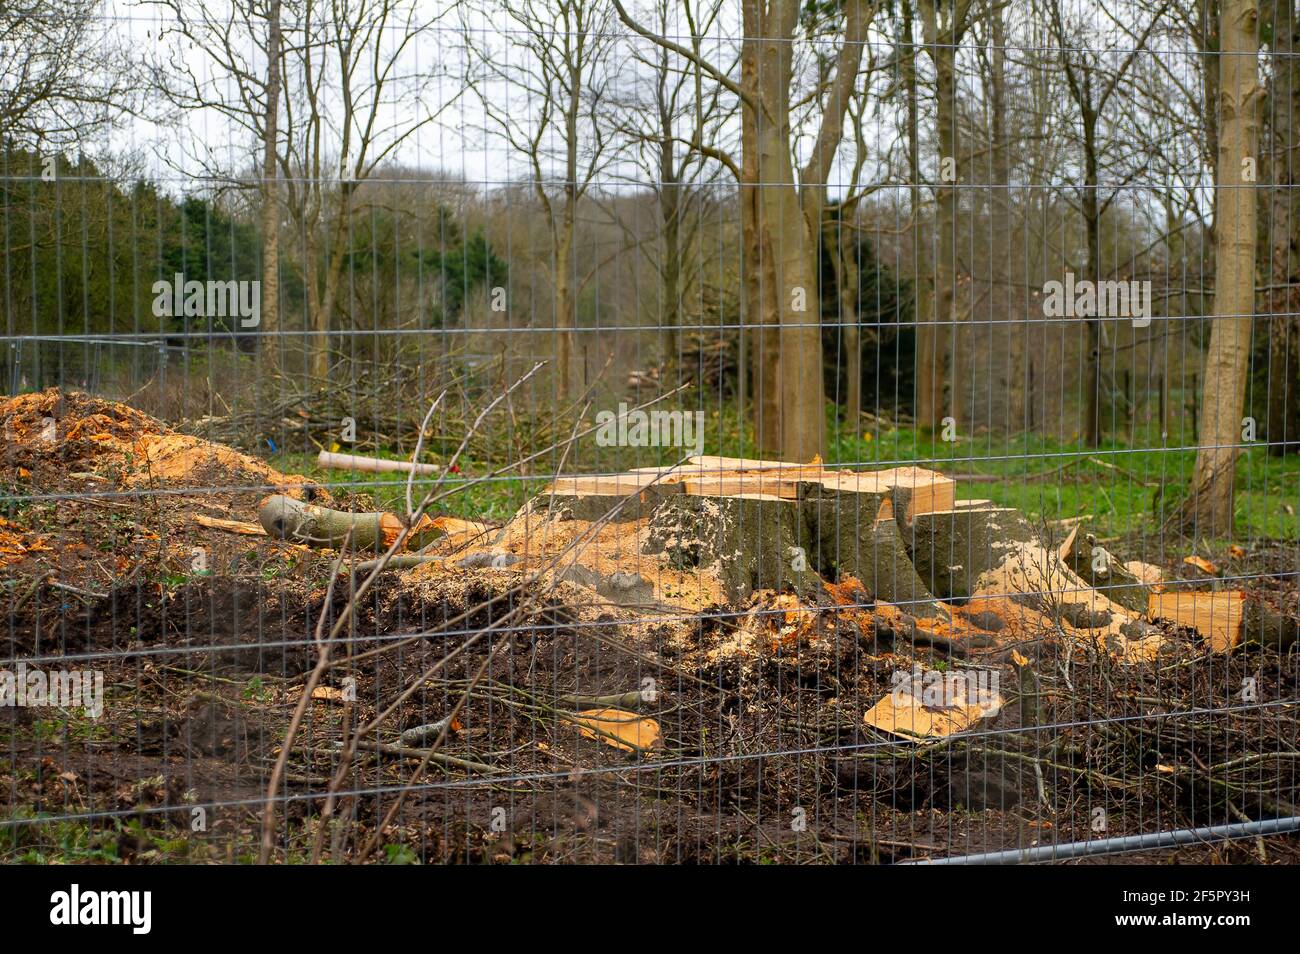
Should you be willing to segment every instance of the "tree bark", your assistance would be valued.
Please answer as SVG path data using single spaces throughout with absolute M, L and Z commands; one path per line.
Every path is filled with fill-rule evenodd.
M 1011 297 L 1008 291 L 1011 276 L 1012 238 L 1010 181 L 1011 177 L 1011 144 L 1008 134 L 1005 10 L 995 4 L 989 12 L 989 63 L 990 167 L 993 190 L 991 205 L 993 276 L 998 285 L 993 301 L 1005 303 L 1004 319 L 1011 315 Z M 1025 427 L 1024 355 L 1027 327 L 1018 323 L 1007 325 L 1007 422 L 1009 431 L 1015 432 Z
M 757 318 L 749 357 L 752 377 L 751 399 L 754 407 L 754 436 L 757 447 L 764 454 L 780 455 L 780 406 L 777 367 L 779 352 L 778 319 L 771 302 L 771 255 L 765 246 L 760 205 L 759 170 L 759 109 L 742 100 L 742 181 L 740 189 L 742 234 L 748 309 L 750 315 Z M 759 88 L 759 42 L 762 29 L 762 6 L 759 0 L 744 0 L 742 9 L 744 32 L 741 60 L 741 83 L 757 101 L 761 95 Z
M 772 278 L 764 290 L 766 317 L 774 315 L 779 332 L 778 392 L 780 404 L 780 452 L 783 459 L 802 462 L 824 453 L 825 447 L 820 326 L 816 281 L 810 270 L 809 238 L 800 205 L 791 154 L 790 93 L 793 65 L 793 41 L 800 8 L 796 0 L 773 0 L 763 24 L 762 39 L 758 53 L 758 158 L 760 226 Z M 774 360 L 767 353 L 763 362 Z
M 1300 300 L 1300 172 L 1300 146 L 1297 142 L 1297 115 L 1300 111 L 1300 31 L 1293 0 L 1271 0 L 1268 11 L 1272 19 L 1271 77 L 1269 82 L 1267 119 L 1270 147 L 1268 155 L 1270 178 L 1268 228 L 1269 282 L 1272 287 L 1269 296 L 1268 339 L 1269 351 L 1267 409 L 1267 435 L 1270 453 L 1277 456 L 1300 451 L 1300 351 L 1300 318 L 1296 314 Z
M 261 222 L 263 262 L 261 293 L 261 313 L 262 351 L 269 366 L 274 369 L 279 365 L 279 226 L 277 178 L 278 161 L 277 149 L 278 116 L 281 85 L 281 0 L 270 0 L 268 14 L 266 101 L 266 115 L 264 119 Z
M 944 349 L 937 320 L 948 317 L 944 309 L 950 305 L 950 299 L 943 299 L 941 276 L 931 269 L 920 211 L 920 120 L 917 71 L 917 36 L 911 3 L 903 3 L 902 14 L 906 42 L 913 44 L 904 64 L 904 81 L 907 93 L 907 133 L 911 186 L 911 212 L 917 237 L 915 241 L 917 296 L 915 319 L 917 323 L 917 424 L 936 431 L 944 422 Z M 939 34 L 937 0 L 920 0 L 923 21 L 922 34 L 927 43 L 935 43 Z M 935 226 L 943 232 L 943 221 Z
M 1235 472 L 1250 354 L 1252 318 L 1255 303 L 1256 197 L 1250 184 L 1243 179 L 1243 160 L 1257 156 L 1260 90 L 1256 66 L 1258 47 L 1256 0 L 1225 0 L 1222 7 L 1219 106 L 1219 149 L 1216 178 L 1215 267 L 1215 313 L 1204 371 L 1202 436 L 1189 495 L 1181 513 L 1184 526 L 1199 536 L 1226 536 L 1232 534 Z

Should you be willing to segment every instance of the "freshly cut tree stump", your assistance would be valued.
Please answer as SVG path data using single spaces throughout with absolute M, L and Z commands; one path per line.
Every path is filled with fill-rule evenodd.
M 691 457 L 685 466 L 668 473 L 667 480 L 679 480 L 706 489 L 709 481 L 716 481 L 715 492 L 738 492 L 717 489 L 737 480 L 759 480 L 760 484 L 748 483 L 742 490 L 787 496 L 791 485 L 821 484 L 832 490 L 880 494 L 889 499 L 896 514 L 905 522 L 919 513 L 952 508 L 955 500 L 955 481 L 941 474 L 918 467 L 901 467 L 884 470 L 859 472 L 831 469 L 820 463 L 802 464 L 775 461 L 709 456 Z
M 958 505 L 953 509 L 917 514 L 908 529 L 911 559 L 922 583 L 939 597 L 964 599 L 974 595 L 978 578 L 1001 563 L 1004 548 L 1037 543 L 1038 535 L 1031 524 L 1012 508 L 977 508 Z
M 560 478 L 526 504 L 520 514 L 553 513 L 561 520 L 580 520 L 590 522 L 606 519 L 610 522 L 621 523 L 644 519 L 669 496 L 682 493 L 680 484 L 656 482 L 656 475 L 647 473 L 594 477 Z
M 834 582 L 849 575 L 859 580 L 873 597 L 902 607 L 913 616 L 949 619 L 947 608 L 940 604 L 918 576 L 893 518 L 881 514 L 892 512 L 892 493 L 877 485 L 861 491 L 836 488 L 847 484 L 816 483 L 804 486 L 803 512 L 809 531 L 810 557 L 821 574 Z
M 643 469 L 616 476 L 560 479 L 526 505 L 516 519 L 558 512 L 560 521 L 616 523 L 579 576 L 603 595 L 629 606 L 682 599 L 681 586 L 700 588 L 701 605 L 745 600 L 755 589 L 792 590 L 811 598 L 848 583 L 869 592 L 878 610 L 898 614 L 905 633 L 944 651 L 965 652 L 999 641 L 1057 635 L 1098 642 L 1127 662 L 1154 658 L 1162 643 L 1159 631 L 1146 622 L 1143 585 L 1111 570 L 1123 583 L 1120 603 L 1093 585 L 1095 570 L 1086 579 L 1071 567 L 1085 548 L 1053 540 L 1050 529 L 1034 527 L 1015 510 L 991 506 L 988 501 L 956 502 L 954 480 L 916 466 L 869 472 L 830 470 L 818 461 L 808 464 L 698 456 L 679 467 Z M 636 567 L 635 556 L 654 556 L 649 578 Z M 655 572 L 678 577 L 670 585 L 659 582 Z
M 673 568 L 683 572 L 698 571 L 716 575 L 727 598 L 737 602 L 759 588 L 781 590 L 790 587 L 801 595 L 821 592 L 822 580 L 806 561 L 806 550 L 800 547 L 801 515 L 797 502 L 774 496 L 752 494 L 717 496 L 681 494 L 667 497 L 650 516 L 642 552 L 648 555 L 663 554 Z

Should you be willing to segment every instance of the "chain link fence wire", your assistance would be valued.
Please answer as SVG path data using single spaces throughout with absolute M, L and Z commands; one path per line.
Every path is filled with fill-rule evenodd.
M 369 0 L 324 10 L 311 0 L 133 3 L 48 0 L 6 11 L 0 103 L 0 351 L 6 396 L 0 404 L 0 859 L 10 862 L 837 863 L 1296 861 L 1300 575 L 1300 193 L 1296 189 L 1297 22 L 1289 5 L 1244 6 L 1261 30 L 1234 28 L 1239 0 L 1214 5 L 1124 1 L 737 3 L 726 0 Z

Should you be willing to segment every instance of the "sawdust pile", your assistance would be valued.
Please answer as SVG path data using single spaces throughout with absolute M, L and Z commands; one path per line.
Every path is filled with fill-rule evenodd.
M 110 477 L 122 489 L 156 486 L 223 487 L 267 486 L 297 497 L 310 482 L 300 475 L 282 473 L 258 459 L 195 436 L 179 433 L 164 423 L 122 403 L 100 399 L 78 392 L 53 388 L 0 400 L 0 432 L 5 436 L 5 450 L 1 466 L 16 473 L 38 491 L 55 489 L 42 486 L 44 475 L 64 473 L 71 468 Z

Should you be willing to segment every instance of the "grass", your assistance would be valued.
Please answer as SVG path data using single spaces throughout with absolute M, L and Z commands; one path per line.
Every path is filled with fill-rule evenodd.
M 913 427 L 902 427 L 860 439 L 841 434 L 832 446 L 831 459 L 883 463 L 914 461 L 954 476 L 998 477 L 995 481 L 959 483 L 959 498 L 987 498 L 997 505 L 1015 507 L 1032 519 L 1052 520 L 1088 515 L 1099 536 L 1116 536 L 1127 533 L 1155 533 L 1183 499 L 1194 467 L 1196 451 L 1192 443 L 1163 442 L 1155 430 L 1135 433 L 1132 440 L 1105 439 L 1097 449 L 1037 434 L 1006 437 L 988 434 L 949 442 Z M 1270 457 L 1265 446 L 1243 449 L 1237 464 L 1236 522 L 1238 538 L 1300 539 L 1300 456 Z
M 1131 438 L 1107 437 L 1099 448 L 1085 448 L 1080 442 L 1039 435 L 957 434 L 954 441 L 914 426 L 874 427 L 854 437 L 834 416 L 834 408 L 828 408 L 828 462 L 880 467 L 914 463 L 950 474 L 998 479 L 958 482 L 960 499 L 988 499 L 997 505 L 1015 507 L 1033 521 L 1087 516 L 1098 537 L 1156 533 L 1184 496 L 1197 453 L 1190 433 L 1174 432 L 1164 440 L 1154 427 L 1135 427 Z M 1300 540 L 1300 456 L 1272 457 L 1262 444 L 1242 450 L 1237 467 L 1237 538 Z M 533 477 L 503 476 L 477 484 L 466 484 L 506 462 L 498 454 L 462 459 L 460 474 L 450 476 L 444 487 L 464 487 L 435 505 L 434 512 L 476 519 L 506 521 L 529 496 L 541 490 L 553 460 L 539 460 Z M 347 474 L 319 469 L 312 454 L 280 454 L 273 463 L 282 470 L 301 473 L 331 488 L 370 493 L 376 507 L 404 512 L 405 474 Z M 564 464 L 567 472 L 601 473 L 674 462 L 687 452 L 677 448 L 599 448 L 591 434 L 580 441 Z M 753 457 L 762 456 L 731 406 L 705 412 L 705 453 Z M 383 457 L 403 458 L 394 448 L 358 451 Z M 414 500 L 433 483 L 431 477 L 415 480 Z

